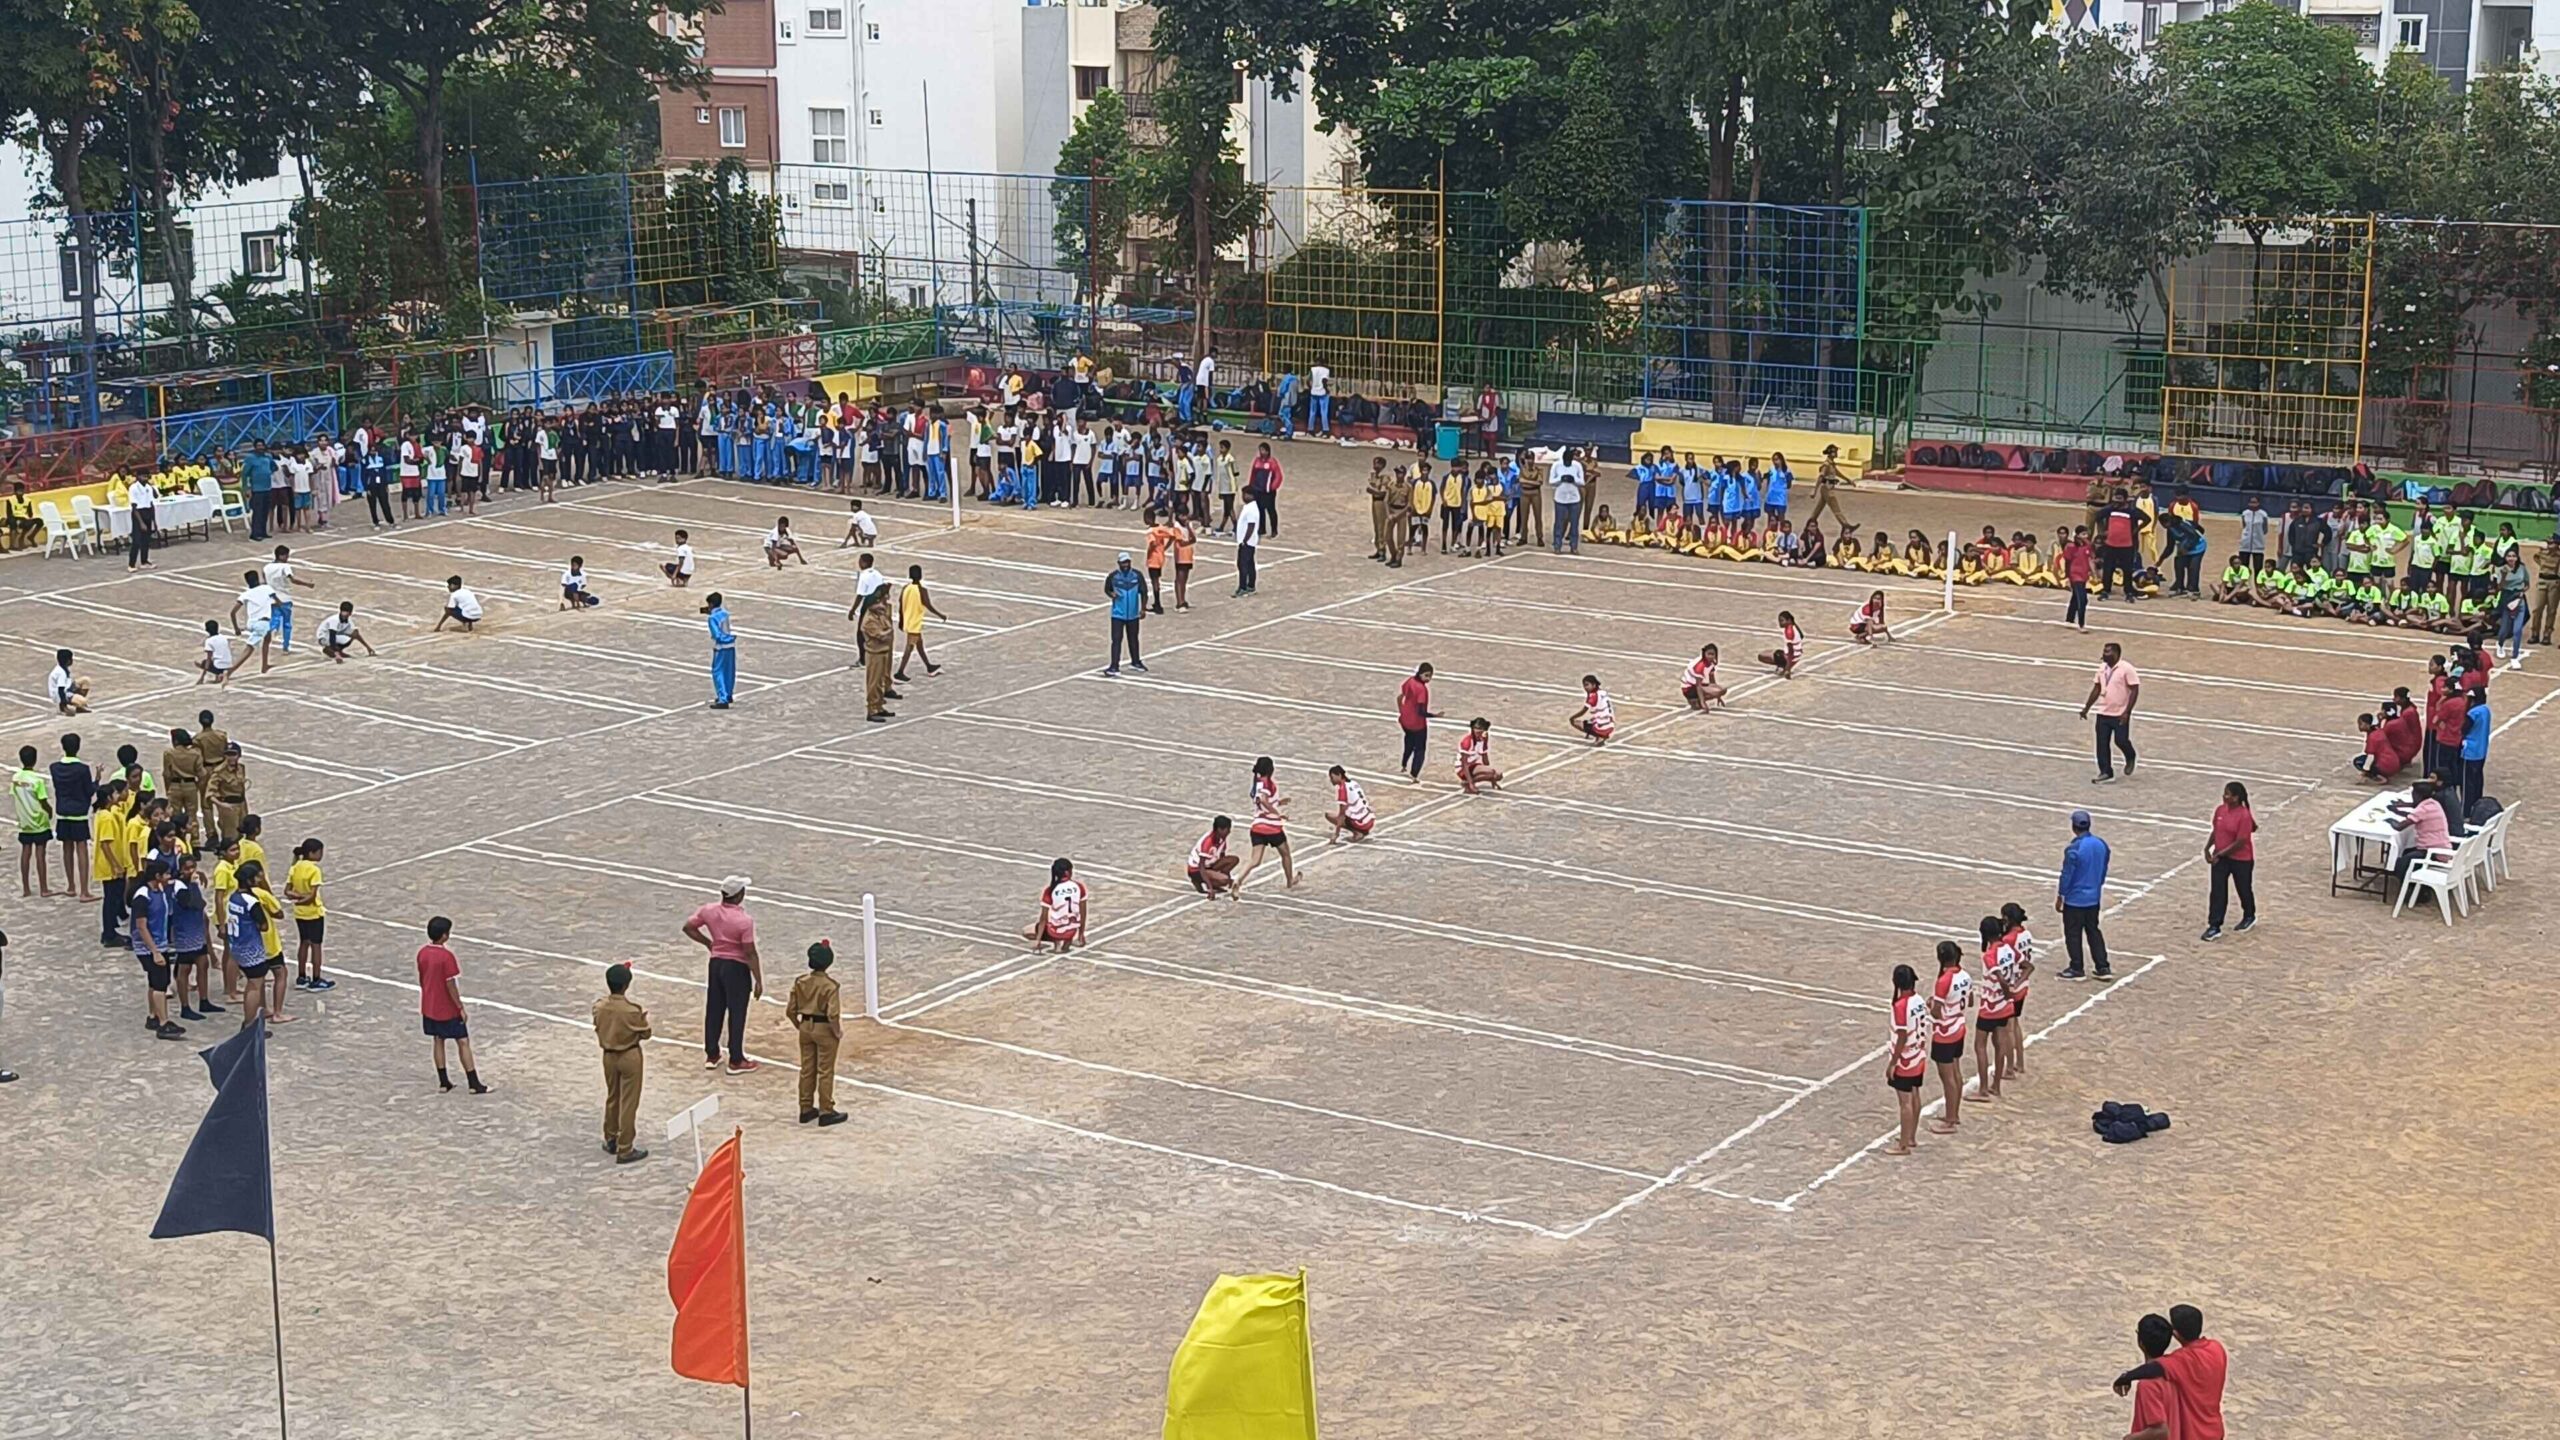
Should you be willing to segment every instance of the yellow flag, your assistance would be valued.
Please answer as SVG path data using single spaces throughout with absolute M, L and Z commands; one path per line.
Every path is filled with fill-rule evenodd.
M 1174 1358 L 1168 1384 L 1163 1440 L 1315 1440 L 1316 1426 L 1312 1356 L 1303 1270 L 1294 1275 L 1220 1276 L 1204 1298 Z

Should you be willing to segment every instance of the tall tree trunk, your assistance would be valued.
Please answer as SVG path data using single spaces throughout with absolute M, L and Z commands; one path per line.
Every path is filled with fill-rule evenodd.
M 441 65 L 429 66 L 418 87 L 416 123 L 420 183 L 423 191 L 420 199 L 430 271 L 440 289 L 449 278 L 444 187 L 445 155 L 444 127 L 445 71 Z
M 1211 330 L 1213 246 L 1208 214 L 1208 200 L 1212 171 L 1206 163 L 1194 166 L 1190 181 L 1191 220 L 1193 244 L 1192 266 L 1195 290 L 1195 330 L 1193 357 L 1207 353 Z
M 145 151 L 149 169 L 151 216 L 154 243 L 159 247 L 164 281 L 171 291 L 171 308 L 177 325 L 181 370 L 196 365 L 192 236 L 183 244 L 172 199 L 172 182 L 167 161 L 167 143 L 164 122 L 171 116 L 176 103 L 165 74 L 156 68 L 146 86 Z
M 1832 377 L 1837 361 L 1837 337 L 1826 328 L 1819 341 L 1815 381 L 1814 427 L 1818 430 L 1829 429 L 1832 407 Z M 1831 153 L 1828 167 L 1826 197 L 1829 204 L 1836 207 L 1843 203 L 1845 188 L 1845 157 L 1850 124 L 1846 102 L 1835 105 Z M 1856 237 L 1863 249 L 1864 235 L 1862 227 Z M 1863 258 L 1861 254 L 1859 279 L 1863 281 Z M 1854 340 L 1863 345 L 1864 335 L 1857 335 Z M 1852 314 L 1856 313 L 1853 295 Z
M 1725 95 L 1711 127 L 1709 166 L 1708 246 L 1708 345 L 1714 418 L 1730 424 L 1738 420 L 1738 393 L 1732 361 L 1731 232 L 1725 207 L 1734 197 L 1734 169 L 1743 115 L 1744 81 L 1738 73 L 1728 80 Z
M 295 236 L 295 253 L 301 278 L 301 286 L 306 318 L 317 319 L 317 306 L 307 229 L 312 226 L 316 202 L 316 194 L 311 172 L 311 159 L 303 145 L 297 144 L 292 151 L 301 197 L 300 221 L 306 232 Z
M 66 208 L 74 250 L 81 324 L 81 425 L 94 427 L 99 421 L 97 362 L 98 346 L 97 288 L 100 270 L 95 226 L 86 206 L 81 183 L 87 125 L 83 118 L 66 127 L 66 136 L 53 152 L 53 183 Z

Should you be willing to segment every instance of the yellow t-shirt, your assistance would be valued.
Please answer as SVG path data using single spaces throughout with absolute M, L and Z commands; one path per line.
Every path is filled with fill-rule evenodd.
M 214 896 L 214 913 L 218 917 L 227 911 L 229 899 L 237 891 L 236 868 L 232 862 L 218 859 L 213 868 L 212 881 Z
M 293 901 L 293 913 L 298 920 L 310 920 L 322 918 L 327 913 L 320 897 L 323 875 L 320 865 L 308 859 L 294 861 L 288 872 L 286 885 L 289 891 L 307 891 L 310 899 Z
M 245 866 L 253 861 L 264 867 L 266 855 L 261 844 L 256 840 L 243 837 L 238 840 L 239 859 L 238 865 Z
M 126 860 L 125 829 L 126 813 L 122 806 L 99 809 L 93 817 L 93 870 L 102 879 L 121 879 L 133 873 Z
M 920 585 L 911 583 L 902 588 L 899 602 L 902 629 L 909 633 L 920 633 L 923 628 L 926 615 L 924 590 Z
M 269 890 L 262 886 L 253 893 L 259 908 L 258 923 L 266 960 L 272 961 L 280 959 L 282 954 L 282 944 L 276 921 L 284 908 Z
M 1428 517 L 1434 509 L 1435 491 L 1432 483 L 1426 477 L 1413 481 L 1411 499 L 1411 509 L 1416 515 Z

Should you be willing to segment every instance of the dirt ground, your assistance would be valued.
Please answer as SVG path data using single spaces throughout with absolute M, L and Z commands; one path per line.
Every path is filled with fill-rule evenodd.
M 259 552 L 242 535 L 174 545 L 140 578 L 112 558 L 0 564 L 0 707 L 7 743 L 56 752 L 40 681 L 57 644 L 79 650 L 102 707 L 74 725 L 99 757 L 212 709 L 248 752 L 271 851 L 327 840 L 334 994 L 293 994 L 272 1051 L 283 1314 L 295 1435 L 694 1437 L 731 1433 L 737 1397 L 669 1374 L 663 1260 L 693 1163 L 665 1120 L 708 1094 L 745 1133 L 760 1435 L 1152 1435 L 1173 1345 L 1218 1270 L 1309 1270 L 1323 1423 L 1333 1435 L 2120 1435 L 2134 1318 L 2185 1300 L 2231 1348 L 2233 1435 L 2536 1436 L 2560 1399 L 2550 1003 L 2531 956 L 2548 950 L 2552 672 L 2541 655 L 2495 679 L 2491 791 L 2517 804 L 2516 875 L 2457 925 L 2327 889 L 2325 828 L 2357 803 L 2355 713 L 2423 674 L 2427 640 L 2169 600 L 2099 607 L 2089 635 L 2062 625 L 2059 594 L 1885 580 L 1901 640 L 1863 651 L 1844 632 L 1870 580 L 1614 549 L 1371 562 L 1360 450 L 1296 443 L 1258 595 L 1233 597 L 1230 547 L 1204 542 L 1190 610 L 1146 620 L 1149 673 L 1105 680 L 1101 574 L 1139 529 L 1126 511 L 969 512 L 877 501 L 889 574 L 918 563 L 948 619 L 888 726 L 861 723 L 842 500 L 707 481 L 604 487 L 437 522 L 295 537 L 304 636 L 343 598 L 383 654 L 332 667 L 304 650 L 219 691 L 189 684 L 197 639 Z M 270 1434 L 274 1394 L 264 1260 L 249 1238 L 144 1239 L 207 1094 L 196 1045 L 152 1042 L 131 957 L 98 948 L 92 909 L 13 901 L 0 1108 L 0 1436 Z M 2029 1078 L 1909 1159 L 1884 1158 L 1887 975 L 2015 899 L 2044 936 Z M 749 873 L 775 1001 L 823 934 L 858 994 L 862 896 L 876 897 L 883 1021 L 850 1024 L 836 1129 L 796 1125 L 790 1031 L 774 1002 L 752 1016 L 753 1077 L 701 1069 L 702 962 L 677 927 L 728 872 Z M 1304 883 L 1205 904 L 1180 871 L 1209 814 L 1242 815 L 1252 758 L 1276 758 Z M 598 1153 L 599 1072 L 586 1011 L 618 959 L 656 1019 L 636 1167 Z M 2112 844 L 2112 987 L 2061 981 L 2052 876 L 2076 805 Z M 435 1091 L 410 960 L 432 913 L 452 917 L 488 1097 Z M 2260 928 L 2202 945 L 2205 821 L 2229 778 L 2249 784 L 2261 819 Z M 2098 789 L 2079 706 L 2106 638 L 2144 671 L 2135 777 Z M 2067 509 L 1857 490 L 1850 514 L 1875 528 L 2054 527 Z M 1054 855 L 1072 856 L 1095 891 L 1093 949 L 1033 958 L 1018 941 Z M 1395 685 L 1426 659 L 1445 715 L 1420 787 L 1396 777 Z M 725 590 L 743 638 L 738 706 L 709 712 L 700 594 Z M 1323 766 L 1343 763 L 1382 816 L 1371 841 L 1327 848 Z M 1506 791 L 1469 800 L 1451 782 L 1457 726 L 1490 717 Z M 2107 1098 L 2168 1109 L 2175 1127 L 2136 1146 L 2102 1146 L 2086 1119 Z M 1722 645 L 1730 710 L 1682 711 L 1678 674 L 1706 640 Z M 1565 730 L 1585 670 L 1613 691 L 1621 732 L 1598 750 Z M 481 634 L 429 633 L 443 576 L 461 571 L 489 604 Z M 1810 662 L 1789 682 L 1753 671 L 1783 606 L 1804 621 Z M 765 570 L 758 540 L 779 512 L 813 545 L 809 566 Z M 702 555 L 694 590 L 670 592 L 655 571 L 679 525 Z M 603 608 L 560 614 L 554 576 L 583 553 Z

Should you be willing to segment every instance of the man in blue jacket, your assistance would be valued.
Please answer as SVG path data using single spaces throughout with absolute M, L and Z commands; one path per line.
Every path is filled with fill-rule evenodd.
M 728 709 L 734 700 L 737 667 L 736 636 L 722 595 L 716 592 L 707 596 L 703 609 L 712 646 L 711 675 L 714 696 L 710 708 Z
M 2113 979 L 2101 923 L 2104 887 L 2110 860 L 2109 846 L 2092 832 L 2092 816 L 2085 810 L 2075 810 L 2070 817 L 2073 835 L 2063 857 L 2054 908 L 2062 914 L 2069 962 L 2060 977 L 2073 980 L 2085 978 L 2083 957 L 2084 943 L 2094 963 L 2097 979 Z
M 1116 568 L 1105 577 L 1104 590 L 1111 607 L 1111 661 L 1104 675 L 1117 676 L 1120 672 L 1120 657 L 1125 637 L 1131 670 L 1143 673 L 1147 671 L 1139 650 L 1139 637 L 1145 590 L 1144 576 L 1133 567 L 1131 552 L 1123 551 L 1118 554 Z

